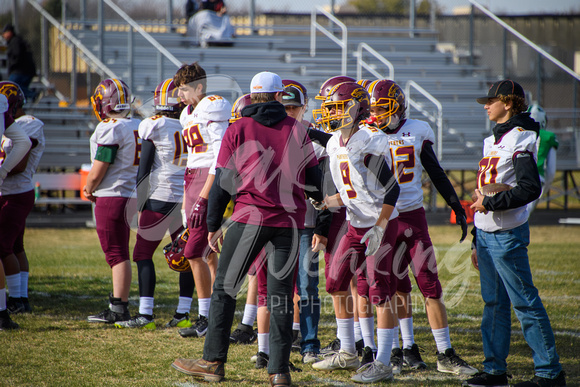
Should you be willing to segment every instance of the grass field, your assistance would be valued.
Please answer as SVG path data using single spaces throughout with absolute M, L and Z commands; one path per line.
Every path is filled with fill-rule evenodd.
M 94 229 L 28 229 L 25 242 L 31 267 L 30 286 L 30 299 L 34 309 L 32 314 L 13 316 L 22 329 L 12 332 L 0 332 L 0 386 L 191 386 L 205 383 L 176 372 L 170 365 L 176 357 L 201 357 L 204 339 L 185 339 L 180 337 L 175 329 L 160 328 L 172 317 L 178 298 L 178 276 L 167 267 L 160 251 L 155 258 L 157 273 L 156 304 L 157 331 L 125 330 L 86 322 L 86 316 L 100 311 L 107 306 L 107 295 L 112 288 L 110 270 L 106 264 Z M 577 228 L 560 226 L 532 227 L 532 243 L 530 247 L 530 260 L 535 281 L 551 320 L 555 332 L 557 348 L 568 377 L 568 386 L 580 386 L 580 266 L 579 262 L 580 240 Z M 456 244 L 460 231 L 454 226 L 431 226 L 431 235 L 436 247 L 442 284 L 448 309 L 452 342 L 459 354 L 472 365 L 481 368 L 482 354 L 480 323 L 483 305 L 480 296 L 478 275 L 469 262 L 469 243 Z M 435 344 L 428 326 L 420 294 L 414 289 L 416 343 L 424 349 L 423 357 L 429 368 L 426 372 L 403 372 L 390 386 L 460 386 L 461 379 L 436 372 Z M 267 371 L 255 369 L 249 359 L 257 350 L 257 345 L 231 347 L 223 386 L 253 386 L 267 383 Z M 512 335 L 510 356 L 508 360 L 513 383 L 531 378 L 533 372 L 531 353 L 522 336 L 518 321 L 512 313 Z M 293 353 L 290 359 L 304 371 L 292 374 L 294 386 L 348 386 L 353 373 L 348 371 L 322 372 L 300 364 L 300 354 Z M 323 346 L 333 339 L 335 334 L 334 316 L 329 295 L 322 290 L 323 306 L 319 335 Z M 138 311 L 138 298 L 136 268 L 134 264 L 131 312 Z M 246 296 L 240 294 L 235 324 L 239 321 Z

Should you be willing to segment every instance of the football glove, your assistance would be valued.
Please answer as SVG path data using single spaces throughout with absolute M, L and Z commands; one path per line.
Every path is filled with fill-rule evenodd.
M 381 244 L 385 231 L 385 229 L 377 225 L 375 225 L 365 233 L 360 242 L 364 243 L 368 241 L 367 247 L 365 253 L 368 256 L 374 255 L 378 250 Z
M 313 206 L 316 210 L 320 211 L 324 210 L 328 208 L 325 202 L 324 201 L 320 202 L 315 201 L 314 199 L 310 198 L 310 201 Z
M 191 228 L 195 228 L 199 227 L 206 221 L 207 211 L 208 200 L 205 198 L 199 197 L 194 204 L 192 213 L 190 217 L 190 222 Z

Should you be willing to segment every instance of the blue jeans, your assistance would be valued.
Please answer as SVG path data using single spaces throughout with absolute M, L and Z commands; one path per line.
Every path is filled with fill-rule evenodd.
M 298 273 L 296 283 L 297 290 L 300 297 L 299 305 L 300 315 L 300 329 L 302 338 L 301 345 L 301 353 L 312 352 L 319 353 L 320 347 L 320 342 L 317 335 L 320 316 L 320 302 L 318 290 L 319 278 L 319 254 L 312 252 L 311 243 L 314 231 L 314 228 L 306 228 L 300 231 L 300 245 Z
M 36 96 L 36 92 L 29 89 L 30 84 L 33 78 L 33 75 L 28 75 L 16 73 L 9 74 L 9 81 L 18 84 L 29 103 L 33 102 Z
M 520 322 L 525 340 L 532 349 L 536 375 L 545 378 L 554 379 L 562 369 L 555 347 L 555 340 L 548 316 L 532 280 L 527 251 L 529 243 L 529 226 L 527 222 L 520 226 L 509 230 L 493 232 L 477 231 L 477 252 L 480 275 L 482 298 L 485 303 L 481 325 L 484 355 L 484 372 L 497 375 L 506 372 L 507 366 L 506 359 L 509 353 L 511 329 L 511 318 L 510 303 L 512 304 L 516 315 Z

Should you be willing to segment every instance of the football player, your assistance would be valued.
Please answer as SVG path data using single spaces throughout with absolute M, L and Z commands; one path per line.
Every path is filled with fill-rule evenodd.
M 410 293 L 411 285 L 408 275 L 408 268 L 410 264 L 420 291 L 424 297 L 428 318 L 437 347 L 437 369 L 441 372 L 470 375 L 478 372 L 457 355 L 451 345 L 446 309 L 442 299 L 442 290 L 437 271 L 436 260 L 432 243 L 430 239 L 423 206 L 422 173 L 425 170 L 438 191 L 455 213 L 462 230 L 460 242 L 465 239 L 467 232 L 466 216 L 455 190 L 440 165 L 432 147 L 435 140 L 434 133 L 428 124 L 423 121 L 405 118 L 406 102 L 403 90 L 393 80 L 376 80 L 367 87 L 371 97 L 371 121 L 388 136 L 393 166 L 401 191 L 396 207 L 399 213 L 396 245 L 398 261 L 394 263 L 393 270 L 397 279 L 398 318 L 403 340 L 403 351 L 399 347 L 398 331 L 393 343 L 392 360 L 394 373 L 400 373 L 403 363 L 414 369 L 425 369 L 426 365 L 421 358 L 418 346 L 414 342 Z
M 138 129 L 140 121 L 130 117 L 132 99 L 130 89 L 123 80 L 110 78 L 103 81 L 97 86 L 91 100 L 95 114 L 100 121 L 90 139 L 92 165 L 83 192 L 88 199 L 94 202 L 94 212 L 97 233 L 107 262 L 112 269 L 113 290 L 109 297 L 109 307 L 96 315 L 87 316 L 89 322 L 112 324 L 116 322 L 130 320 L 130 313 L 128 307 L 128 300 L 132 275 L 129 251 L 130 221 L 136 213 L 136 203 L 131 199 L 135 190 L 139 158 L 140 144 L 138 140 Z
M 183 193 L 183 176 L 187 159 L 187 149 L 181 134 L 181 125 L 178 119 L 184 107 L 177 94 L 177 90 L 171 78 L 159 83 L 154 92 L 155 115 L 144 120 L 139 125 L 139 137 L 141 141 L 141 148 L 139 166 L 137 177 L 137 206 L 139 213 L 139 223 L 133 255 L 133 259 L 137 264 L 139 288 L 139 312 L 129 320 L 114 323 L 118 327 L 156 329 L 153 317 L 154 295 L 156 278 L 153 254 L 168 230 L 173 241 L 182 229 L 181 212 Z M 194 286 L 191 270 L 179 274 L 180 292 L 179 303 L 174 317 L 166 326 L 190 327 L 189 314 Z
M 188 148 L 187 167 L 185 173 L 185 198 L 183 204 L 183 213 L 184 222 L 191 231 L 184 254 L 190 263 L 197 291 L 199 312 L 199 317 L 193 325 L 179 330 L 179 334 L 184 337 L 203 337 L 207 329 L 212 287 L 217 265 L 217 255 L 208 247 L 206 218 L 207 210 L 207 198 L 215 176 L 215 166 L 223 135 L 228 126 L 232 106 L 226 99 L 218 95 L 206 95 L 206 74 L 204 69 L 197 63 L 180 67 L 173 79 L 178 91 L 178 95 L 187 106 L 183 110 L 180 117 L 183 138 Z
M 395 317 L 391 309 L 391 298 L 394 294 L 391 285 L 392 280 L 385 273 L 390 271 L 394 241 L 394 231 L 397 225 L 395 205 L 399 194 L 399 188 L 391 171 L 387 136 L 377 128 L 367 125 L 364 121 L 370 115 L 370 97 L 365 88 L 351 81 L 335 85 L 329 92 L 319 111 L 320 123 L 326 132 L 334 132 L 326 147 L 329 156 L 332 178 L 339 193 L 325 199 L 329 207 L 347 206 L 348 230 L 331 259 L 325 289 L 332 295 L 337 322 L 340 351 L 314 364 L 313 368 L 321 370 L 348 369 L 358 369 L 352 379 L 357 382 L 372 383 L 382 380 L 390 380 L 393 376 L 390 364 L 391 345 L 395 323 Z M 376 306 L 378 317 L 377 333 L 378 347 L 376 359 L 359 369 L 360 364 L 355 347 L 353 308 L 349 287 L 352 277 L 360 267 L 357 283 L 359 297 L 358 301 L 359 317 L 361 312 L 368 313 L 369 303 Z
M 10 243 L 12 243 L 11 255 L 1 257 L 6 274 L 6 279 L 10 296 L 8 300 L 8 309 L 11 313 L 30 312 L 31 308 L 28 298 L 28 289 L 29 267 L 24 247 L 23 240 L 26 219 L 34 205 L 34 187 L 33 176 L 39 163 L 45 147 L 45 142 L 43 130 L 44 123 L 30 115 L 26 115 L 23 109 L 25 98 L 24 94 L 17 84 L 10 82 L 0 82 L 0 90 L 8 96 L 11 113 L 32 143 L 31 149 L 21 161 L 8 175 L 0 188 L 0 234 L 2 238 L 1 246 L 4 254 Z M 12 140 L 4 136 L 0 152 L 0 164 L 12 150 Z
M 522 86 L 512 80 L 506 79 L 494 83 L 486 96 L 476 99 L 485 108 L 490 121 L 496 122 L 492 135 L 484 139 L 483 154 L 477 175 L 476 201 L 471 207 L 474 211 L 475 234 L 474 243 L 476 248 L 472 250 L 472 262 L 480 274 L 481 291 L 484 305 L 481 327 L 484 353 L 483 372 L 463 382 L 463 386 L 508 386 L 507 359 L 509 354 L 511 333 L 511 304 L 520 323 L 524 338 L 532 351 L 536 375 L 529 381 L 515 384 L 515 387 L 566 386 L 565 375 L 556 350 L 554 335 L 547 313 L 533 281 L 528 258 L 528 248 L 530 237 L 527 204 L 539 197 L 541 193 L 541 185 L 536 162 L 536 142 L 540 127 L 526 112 L 525 94 Z M 483 196 L 479 189 L 491 183 L 503 183 L 513 188 L 490 197 Z

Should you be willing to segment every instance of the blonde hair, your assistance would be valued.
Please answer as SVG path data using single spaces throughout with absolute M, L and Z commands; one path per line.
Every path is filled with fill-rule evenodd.
M 276 99 L 276 92 L 273 93 L 271 92 L 267 93 L 251 93 L 251 102 L 252 104 L 257 103 L 262 103 L 266 102 L 275 101 Z

